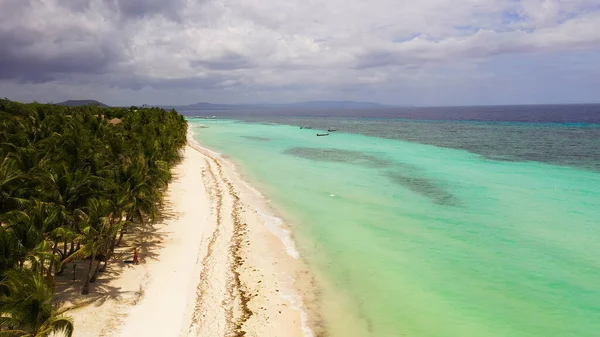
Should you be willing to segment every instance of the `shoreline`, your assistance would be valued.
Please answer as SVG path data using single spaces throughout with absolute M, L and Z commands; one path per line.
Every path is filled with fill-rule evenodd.
M 115 258 L 97 282 L 92 284 L 89 297 L 77 294 L 78 281 L 69 281 L 71 273 L 66 273 L 57 280 L 57 301 L 63 309 L 72 308 L 66 314 L 75 320 L 75 337 L 80 336 L 282 336 L 312 337 L 319 334 L 307 308 L 315 301 L 311 275 L 295 249 L 289 229 L 285 227 L 283 221 L 274 215 L 263 195 L 242 179 L 234 164 L 215 152 L 200 146 L 188 132 L 188 143 L 185 148 L 183 161 L 174 168 L 174 177 L 165 196 L 162 218 L 155 224 L 126 235 L 124 247 L 119 247 Z M 140 265 L 134 266 L 123 263 L 134 246 L 140 247 Z
M 313 278 L 295 245 L 291 230 L 271 207 L 266 197 L 243 177 L 236 165 L 221 154 L 205 147 L 198 143 L 193 137 L 193 133 L 190 128 L 188 132 L 188 146 L 219 163 L 225 177 L 231 181 L 231 185 L 241 201 L 243 209 L 242 213 L 248 227 L 248 232 L 252 237 L 248 238 L 250 243 L 246 247 L 251 251 L 245 251 L 242 256 L 253 256 L 252 244 L 262 242 L 262 251 L 257 256 L 259 261 L 270 255 L 273 260 L 271 267 L 264 262 L 260 267 L 272 272 L 276 288 L 278 283 L 286 286 L 271 293 L 271 298 L 278 297 L 279 305 L 286 307 L 291 305 L 291 309 L 297 311 L 300 317 L 301 336 L 306 337 L 322 336 L 318 319 L 317 310 L 311 310 L 316 304 L 316 292 Z M 293 320 L 292 324 L 281 322 L 281 330 L 273 331 L 264 336 L 297 336 L 296 330 L 290 327 L 298 325 L 298 320 Z M 249 272 L 246 276 L 251 276 L 253 267 L 249 265 L 245 267 Z M 256 333 L 250 335 L 263 336 L 263 334 Z

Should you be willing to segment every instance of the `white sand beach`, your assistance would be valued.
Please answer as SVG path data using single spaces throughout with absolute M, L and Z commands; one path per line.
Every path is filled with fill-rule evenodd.
M 313 292 L 309 290 L 310 278 L 289 237 L 289 232 L 278 219 L 268 215 L 268 206 L 260 195 L 241 179 L 232 163 L 196 144 L 190 143 L 185 149 L 184 159 L 174 170 L 174 178 L 167 190 L 162 217 L 154 224 L 125 235 L 125 241 L 117 250 L 117 255 L 107 269 L 91 287 L 89 296 L 79 295 L 81 283 L 70 280 L 73 276 L 72 267 L 68 265 L 66 273 L 57 277 L 57 297 L 63 308 L 72 308 L 66 314 L 74 319 L 76 337 L 97 336 L 290 336 L 315 336 L 305 310 Z M 122 261 L 131 259 L 133 247 L 139 247 L 140 265 L 127 264 Z M 75 272 L 83 275 L 82 266 Z

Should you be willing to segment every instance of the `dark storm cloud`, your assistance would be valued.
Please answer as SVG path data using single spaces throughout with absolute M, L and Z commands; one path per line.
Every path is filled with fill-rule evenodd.
M 79 73 L 94 74 L 101 73 L 107 70 L 110 65 L 119 61 L 122 56 L 117 46 L 106 42 L 98 41 L 82 43 L 64 39 L 55 40 L 55 46 L 50 46 L 46 43 L 40 43 L 34 32 L 21 31 L 17 33 L 9 31 L 0 31 L 0 45 L 4 47 L 0 49 L 0 79 L 14 79 L 23 81 L 42 82 L 53 80 L 61 77 L 61 74 Z M 92 40 L 92 37 L 83 36 L 82 38 Z
M 91 0 L 79 0 L 59 1 L 47 6 L 48 13 L 40 12 L 40 4 L 30 0 L 1 0 L 0 7 L 0 80 L 6 79 L 35 83 L 51 81 L 66 77 L 70 74 L 102 74 L 110 71 L 120 62 L 125 60 L 129 42 L 126 27 L 128 21 L 155 15 L 160 15 L 170 20 L 178 20 L 180 11 L 185 7 L 186 0 L 167 1 L 159 0 L 103 0 L 99 2 Z M 37 17 L 41 15 L 57 15 L 54 17 Z
M 0 48 L 0 79 L 13 79 L 34 82 L 44 82 L 58 79 L 66 74 L 77 73 L 95 74 L 102 73 L 113 63 L 117 62 L 120 56 L 117 50 L 108 45 L 87 44 L 61 51 L 45 53 L 42 46 L 37 46 L 35 37 L 25 32 L 17 35 L 0 31 L 0 44 L 6 48 Z
M 181 17 L 180 13 L 185 7 L 187 1 L 183 0 L 113 0 L 120 14 L 126 17 L 136 18 L 140 18 L 153 15 L 161 15 L 173 21 L 181 21 Z
M 122 42 L 111 35 L 111 30 L 97 31 L 93 22 L 87 26 L 86 20 L 75 20 L 71 17 L 63 19 L 59 14 L 78 15 L 84 15 L 75 13 L 86 10 L 90 2 L 85 0 L 62 2 L 60 8 L 53 8 L 55 17 L 49 18 L 39 17 L 40 14 L 47 14 L 34 9 L 32 1 L 18 1 L 10 0 L 0 3 L 0 62 L 0 79 L 10 79 L 25 82 L 45 82 L 55 80 L 73 74 L 98 74 L 103 72 L 123 58 Z
M 113 14 L 125 19 L 134 18 L 141 18 L 154 15 L 161 15 L 169 19 L 176 20 L 181 20 L 180 12 L 185 8 L 187 1 L 185 0 L 100 0 L 107 8 L 110 8 Z M 92 4 L 99 1 L 89 0 L 68 0 L 60 2 L 60 6 L 67 8 L 73 12 L 80 13 L 90 9 Z M 32 0 L 23 0 L 22 3 L 31 3 Z M 18 3 L 20 1 L 10 0 L 12 2 Z

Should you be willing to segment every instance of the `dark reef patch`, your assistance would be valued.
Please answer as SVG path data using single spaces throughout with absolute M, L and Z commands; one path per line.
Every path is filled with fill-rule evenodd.
M 271 138 L 255 136 L 242 136 L 242 138 L 245 138 L 250 140 L 259 141 L 269 141 L 273 140 Z
M 419 173 L 419 168 L 411 164 L 391 162 L 363 152 L 330 148 L 319 148 L 295 147 L 287 150 L 283 153 L 311 160 L 325 162 L 345 163 L 349 164 L 378 169 L 386 169 L 393 168 L 393 170 L 387 170 L 381 173 L 388 177 L 392 182 L 410 190 L 431 200 L 436 204 L 448 206 L 460 206 L 459 200 L 444 187 L 435 181 L 424 177 Z
M 446 188 L 429 179 L 417 176 L 412 173 L 407 173 L 398 171 L 387 172 L 387 176 L 395 183 L 403 186 L 414 192 L 430 199 L 437 204 L 448 206 L 459 206 L 460 204 L 459 200 L 452 194 L 446 190 Z
M 345 163 L 373 168 L 383 168 L 392 165 L 389 161 L 358 151 L 354 151 L 329 148 L 319 148 L 295 147 L 287 150 L 284 153 L 307 159 L 324 162 L 330 162 Z

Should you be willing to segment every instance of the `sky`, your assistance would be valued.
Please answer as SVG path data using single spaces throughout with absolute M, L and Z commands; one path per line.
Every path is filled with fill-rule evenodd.
M 0 0 L 0 97 L 23 101 L 57 102 L 69 99 L 95 99 L 110 105 L 217 103 L 280 103 L 315 100 L 347 100 L 409 105 L 476 105 L 499 104 L 586 103 L 600 102 L 600 0 L 222 0 Z

